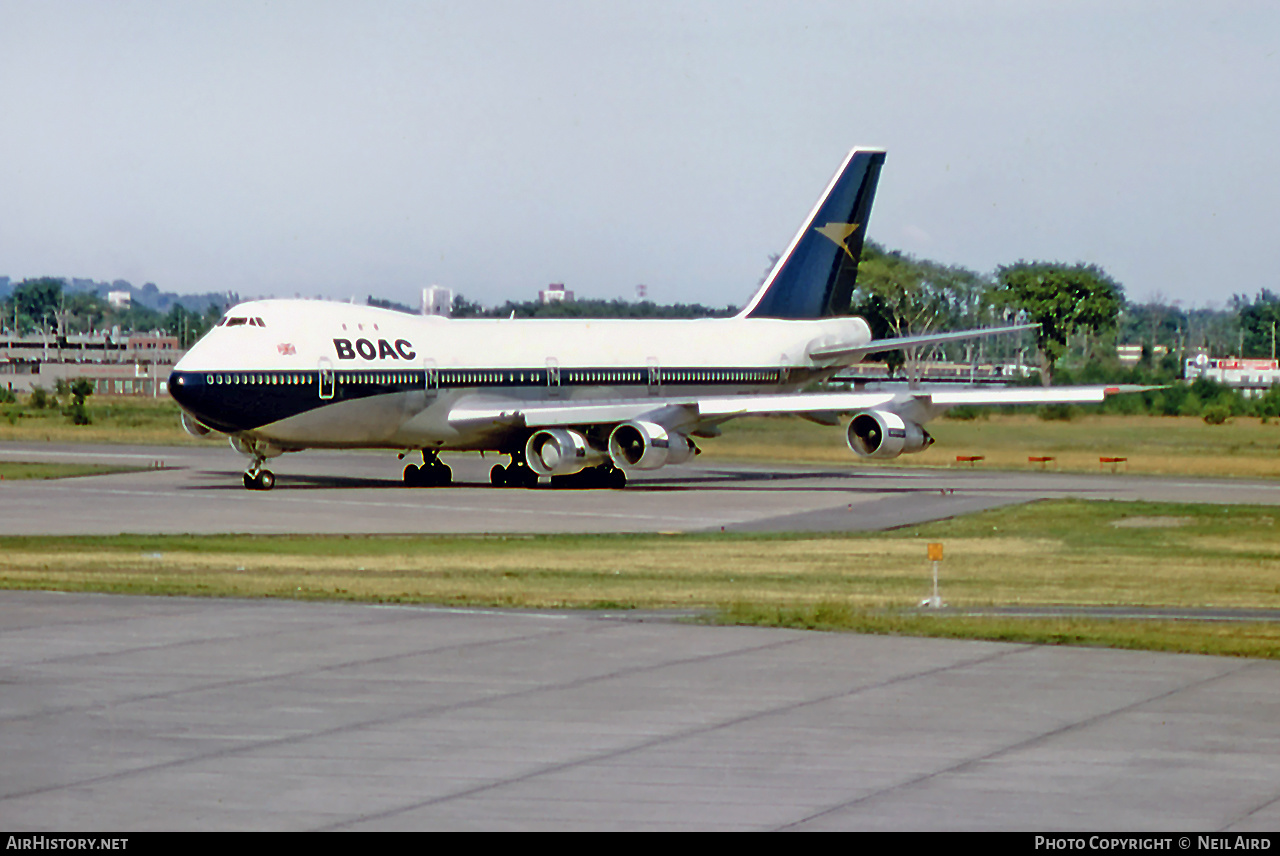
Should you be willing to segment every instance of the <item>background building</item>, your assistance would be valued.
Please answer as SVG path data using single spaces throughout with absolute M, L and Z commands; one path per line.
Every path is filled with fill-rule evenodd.
M 453 290 L 439 285 L 432 285 L 422 289 L 421 315 L 450 317 L 452 313 Z
M 546 304 L 554 302 L 574 301 L 574 292 L 566 290 L 563 283 L 551 283 L 546 290 L 539 290 L 539 299 L 541 303 Z
M 1280 381 L 1280 361 L 1267 359 L 1211 358 L 1203 353 L 1185 361 L 1185 378 L 1189 381 L 1202 377 L 1216 381 L 1240 390 L 1245 395 L 1251 397 L 1261 394 Z
M 94 383 L 94 395 L 144 395 L 156 397 L 167 393 L 167 380 L 174 364 L 185 354 L 177 337 L 157 334 L 131 334 L 122 341 L 116 342 L 107 334 L 61 337 L 46 335 L 20 337 L 10 336 L 0 337 L 0 386 L 15 392 L 30 392 L 35 385 L 51 390 L 58 380 L 91 379 Z

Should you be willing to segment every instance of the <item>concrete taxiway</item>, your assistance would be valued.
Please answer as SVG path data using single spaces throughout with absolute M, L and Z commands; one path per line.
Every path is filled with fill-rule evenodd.
M 812 829 L 1269 830 L 1280 823 L 1280 663 L 1122 651 L 697 626 L 660 615 L 499 611 L 0 591 L 0 826 L 14 832 L 175 829 Z M 639 477 L 626 491 L 499 490 L 487 486 L 488 460 L 452 459 L 460 486 L 412 490 L 399 485 L 394 455 L 309 453 L 279 463 L 276 491 L 249 492 L 240 487 L 240 458 L 223 449 L 0 444 L 0 459 L 100 461 L 145 467 L 144 471 L 89 478 L 0 483 L 0 534 L 234 532 L 512 532 L 854 530 L 900 525 L 1049 496 L 1279 504 L 1280 486 L 1270 482 L 924 470 L 700 464 Z
M 0 460 L 97 461 L 154 469 L 98 477 L 0 483 L 0 534 L 235 533 L 409 533 L 745 531 L 857 531 L 902 526 L 1035 499 L 1072 496 L 1100 499 L 1280 504 L 1280 482 L 1142 477 L 1108 473 L 1091 475 L 885 468 L 858 466 L 772 466 L 702 462 L 636 476 L 625 490 L 498 489 L 488 485 L 488 469 L 496 460 L 468 454 L 449 458 L 457 483 L 449 488 L 405 488 L 399 481 L 400 464 L 391 453 L 306 452 L 274 462 L 279 484 L 270 492 L 246 491 L 241 484 L 242 458 L 224 447 L 61 446 L 0 443 Z
M 724 829 L 1274 830 L 1280 823 L 1280 663 L 1154 653 L 688 625 L 652 616 L 597 613 L 514 612 L 0 591 L 0 826 L 12 832 L 93 830 Z

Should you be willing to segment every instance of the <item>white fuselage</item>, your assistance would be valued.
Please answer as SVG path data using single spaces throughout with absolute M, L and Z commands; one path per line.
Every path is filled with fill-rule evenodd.
M 701 394 L 730 395 L 793 390 L 834 370 L 809 358 L 810 349 L 829 343 L 865 343 L 871 339 L 866 323 L 858 317 L 793 320 L 735 318 L 688 320 L 608 320 L 450 319 L 420 316 L 363 306 L 316 301 L 265 300 L 238 305 L 176 365 L 170 390 L 189 415 L 209 427 L 290 448 L 358 446 L 447 449 L 502 449 L 512 441 L 502 426 L 460 423 L 449 416 L 460 408 L 488 402 L 613 401 Z

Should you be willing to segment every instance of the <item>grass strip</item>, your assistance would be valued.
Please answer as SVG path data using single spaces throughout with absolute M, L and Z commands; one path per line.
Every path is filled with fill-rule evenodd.
M 63 463 L 0 461 L 0 481 L 8 480 L 51 479 L 139 471 L 146 468 L 86 463 Z
M 917 615 L 910 610 L 931 591 L 926 543 L 942 541 L 941 595 L 956 609 L 1004 605 L 1154 606 L 1280 609 L 1280 533 L 1271 507 L 1060 500 L 1002 509 L 887 533 L 757 535 L 372 536 L 158 536 L 0 537 L 0 588 L 553 608 L 681 608 L 717 612 L 726 621 L 834 629 L 1222 653 L 1280 657 L 1276 628 L 1261 624 Z
M 956 456 L 982 456 L 977 468 L 1110 473 L 1113 466 L 1101 464 L 1100 457 L 1124 457 L 1127 461 L 1114 467 L 1118 472 L 1209 477 L 1280 478 L 1280 422 L 1240 416 L 1222 425 L 1209 425 L 1197 417 L 1086 415 L 1070 421 L 1045 421 L 1030 413 L 1006 414 L 992 412 L 985 418 L 963 421 L 937 418 L 926 426 L 937 442 L 926 451 L 886 461 L 858 460 L 846 446 L 841 429 L 821 426 L 793 417 L 757 417 L 737 419 L 725 425 L 723 436 L 699 444 L 708 459 L 809 462 L 859 468 L 920 466 L 948 468 L 958 466 Z M 1033 462 L 1032 458 L 1051 457 L 1053 461 Z
M 1280 657 L 1280 622 L 1229 622 L 1111 619 L 1080 617 L 1043 618 L 937 615 L 903 611 L 862 611 L 840 602 L 797 607 L 762 607 L 758 604 L 736 603 L 724 606 L 707 619 L 710 623 L 863 633 L 896 636 L 965 639 L 1048 645 L 1069 645 L 1276 659 Z

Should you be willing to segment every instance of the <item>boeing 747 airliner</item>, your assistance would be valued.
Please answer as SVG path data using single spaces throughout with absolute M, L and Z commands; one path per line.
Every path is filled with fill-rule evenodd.
M 849 414 L 846 436 L 851 451 L 866 458 L 890 458 L 924 449 L 933 441 L 921 425 L 954 405 L 1100 401 L 1109 390 L 1103 387 L 884 392 L 802 392 L 807 385 L 825 379 L 873 353 L 1027 329 L 1008 327 L 873 341 L 865 319 L 847 315 L 884 151 L 854 149 L 845 159 L 786 250 L 744 310 L 733 318 L 690 320 L 503 320 L 424 317 L 370 307 L 317 301 L 265 300 L 237 305 L 177 363 L 168 383 L 188 431 L 200 436 L 219 431 L 252 460 L 243 478 L 248 489 L 270 490 L 275 481 L 266 459 L 305 448 L 379 448 L 421 453 L 422 463 L 406 466 L 402 479 L 409 486 L 447 485 L 453 476 L 438 454 L 447 451 L 494 451 L 510 457 L 490 471 L 493 485 L 530 487 L 549 476 L 553 484 L 622 488 L 629 472 L 688 462 L 698 451 L 694 438 L 714 437 L 727 419 L 750 414 L 798 414 L 829 425 Z

